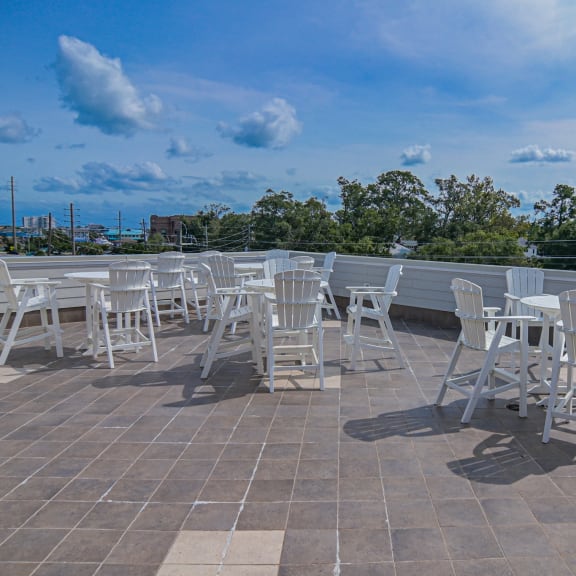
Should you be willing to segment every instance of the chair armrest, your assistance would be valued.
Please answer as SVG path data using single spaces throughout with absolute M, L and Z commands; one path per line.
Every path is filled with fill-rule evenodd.
M 513 294 L 508 293 L 504 293 L 504 297 L 508 300 L 513 301 L 520 301 L 520 297 L 517 296 Z
M 374 295 L 385 295 L 396 296 L 398 291 L 392 291 L 386 290 L 382 287 L 346 287 L 346 289 L 350 290 L 351 294 Z
M 61 282 L 56 280 L 50 280 L 47 278 L 31 278 L 29 279 L 22 279 L 12 280 L 11 284 L 14 286 L 30 287 L 31 286 L 57 286 L 61 284 Z

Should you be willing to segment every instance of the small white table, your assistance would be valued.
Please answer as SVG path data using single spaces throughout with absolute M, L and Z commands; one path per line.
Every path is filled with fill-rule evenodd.
M 539 394 L 548 394 L 550 390 L 550 386 L 548 381 L 549 355 L 554 351 L 548 344 L 548 339 L 549 329 L 551 325 L 554 327 L 554 343 L 556 344 L 558 337 L 557 331 L 555 327 L 556 320 L 558 320 L 560 315 L 560 307 L 558 295 L 542 294 L 540 295 L 528 296 L 520 299 L 521 303 L 542 312 L 543 316 L 543 323 L 542 327 L 545 337 L 543 341 L 546 343 L 541 352 L 541 369 L 540 384 L 530 389 L 529 392 Z

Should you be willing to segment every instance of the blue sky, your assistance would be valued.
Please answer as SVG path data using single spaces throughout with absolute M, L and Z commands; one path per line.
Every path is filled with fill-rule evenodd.
M 211 202 L 224 203 L 237 212 L 247 211 L 269 189 L 290 191 L 301 201 L 313 195 L 326 201 L 330 210 L 339 208 L 339 176 L 367 183 L 388 170 L 410 170 L 436 193 L 435 178 L 491 176 L 496 186 L 518 196 L 529 213 L 535 200 L 550 198 L 556 184 L 575 185 L 576 138 L 576 3 L 572 0 L 431 0 L 202 0 L 3 0 L 0 4 L 0 166 L 0 223 L 11 222 L 9 182 L 15 176 L 17 224 L 21 217 L 51 213 L 60 225 L 69 220 L 69 205 L 73 203 L 77 223 L 116 226 L 119 212 L 125 226 L 136 226 L 152 214 L 194 213 Z

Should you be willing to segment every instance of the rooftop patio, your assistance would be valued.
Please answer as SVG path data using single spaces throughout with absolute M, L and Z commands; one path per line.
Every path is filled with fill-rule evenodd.
M 209 380 L 199 380 L 199 360 L 207 339 L 196 319 L 187 326 L 180 321 L 165 321 L 157 331 L 160 363 L 150 363 L 150 351 L 118 355 L 114 371 L 75 350 L 85 331 L 84 323 L 64 323 L 65 357 L 61 359 L 37 346 L 16 348 L 0 371 L 0 575 L 5 576 L 211 576 L 302 576 L 517 575 L 576 574 L 576 466 L 576 436 L 555 426 L 550 445 L 539 442 L 545 414 L 532 397 L 527 419 L 520 419 L 503 397 L 477 408 L 470 427 L 459 424 L 465 399 L 450 395 L 442 408 L 432 407 L 457 331 L 401 320 L 394 321 L 408 367 L 400 370 L 394 357 L 368 353 L 353 373 L 343 353 L 340 322 L 326 321 L 326 390 L 320 393 L 315 380 L 292 376 L 278 383 L 273 395 L 246 356 L 219 362 Z M 533 363 L 532 378 L 539 377 Z

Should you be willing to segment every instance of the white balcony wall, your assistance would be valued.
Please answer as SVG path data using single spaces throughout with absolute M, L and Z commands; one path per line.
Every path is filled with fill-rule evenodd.
M 404 267 L 394 305 L 449 312 L 454 310 L 454 301 L 449 287 L 453 277 L 467 278 L 483 287 L 486 305 L 504 307 L 505 277 L 506 266 L 449 263 L 342 255 L 338 255 L 331 278 L 331 285 L 335 296 L 348 300 L 349 294 L 345 286 L 369 284 L 375 286 L 384 284 L 389 266 L 402 263 Z M 104 269 L 113 261 L 127 259 L 124 255 L 112 256 L 5 257 L 13 278 L 43 277 L 61 281 L 63 285 L 58 289 L 60 308 L 79 308 L 84 306 L 84 287 L 64 277 L 67 272 Z M 545 292 L 556 294 L 564 290 L 576 288 L 576 272 L 559 270 L 545 270 Z M 246 261 L 262 259 L 263 254 L 256 252 L 232 254 Z M 129 259 L 147 259 L 154 263 L 154 255 L 132 255 Z M 309 254 L 315 257 L 317 266 L 322 264 L 323 254 Z M 0 293 L 0 312 L 5 302 L 4 295 Z M 186 261 L 193 262 L 194 256 L 189 254 Z

